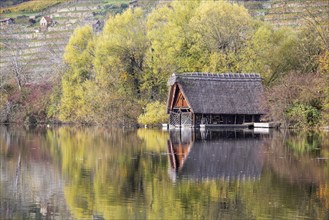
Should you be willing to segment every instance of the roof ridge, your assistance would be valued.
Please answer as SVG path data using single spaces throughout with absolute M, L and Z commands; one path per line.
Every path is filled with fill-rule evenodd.
M 186 78 L 190 77 L 203 78 L 212 78 L 217 79 L 215 78 L 222 79 L 240 79 L 257 78 L 261 78 L 259 73 L 218 73 L 200 72 L 189 72 L 187 73 L 177 74 L 177 76 L 174 72 L 173 76 L 174 75 L 178 77 L 182 77 Z
M 239 82 L 246 81 L 253 82 L 257 82 L 262 80 L 260 74 L 256 73 L 221 73 L 223 74 L 215 73 L 206 73 L 196 72 L 192 72 L 190 73 L 185 73 L 177 74 L 173 73 L 171 77 L 170 77 L 168 81 L 168 85 L 170 86 L 177 82 L 181 79 L 182 80 L 191 80 L 210 81 L 222 81 Z

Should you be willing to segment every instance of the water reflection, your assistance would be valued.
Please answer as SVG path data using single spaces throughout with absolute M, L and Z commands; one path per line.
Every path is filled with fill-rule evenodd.
M 69 127 L 28 129 L 16 127 L 0 127 L 0 219 L 34 219 L 47 218 L 72 219 L 212 219 L 254 219 L 258 218 L 279 219 L 294 219 L 298 218 L 329 219 L 329 159 L 329 133 L 309 133 L 275 132 L 268 134 L 257 134 L 245 131 L 217 131 L 169 133 L 157 130 L 142 129 L 138 130 L 130 130 L 95 128 L 73 128 Z M 168 166 L 171 172 L 168 176 Z
M 195 131 L 188 128 L 183 130 L 170 130 L 170 139 L 168 142 L 168 150 L 171 169 L 169 173 L 170 176 L 175 182 L 177 174 L 183 178 L 199 180 L 208 179 L 224 179 L 228 180 L 233 179 L 243 180 L 248 179 L 259 179 L 261 175 L 263 164 L 263 156 L 262 147 L 264 135 L 256 134 L 250 131 L 238 130 L 217 130 Z
M 47 132 L 43 129 L 39 130 L 37 129 L 29 130 L 4 127 L 0 127 L 0 169 L 1 202 L 0 219 L 25 218 L 31 217 L 38 218 L 45 216 L 50 216 L 55 212 L 62 217 L 67 216 L 68 212 L 63 202 L 65 199 L 62 191 L 63 183 L 57 162 L 53 161 L 55 155 L 50 151 L 47 138 Z
M 325 133 L 321 134 L 312 132 L 301 132 L 297 133 L 293 132 L 285 133 L 275 132 L 272 138 L 266 141 L 264 146 L 266 150 L 266 165 L 278 176 L 291 184 L 300 185 L 301 183 L 306 184 L 313 184 L 328 183 L 329 171 L 329 134 Z

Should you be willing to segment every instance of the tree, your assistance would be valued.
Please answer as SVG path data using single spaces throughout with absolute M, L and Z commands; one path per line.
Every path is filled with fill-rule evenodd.
M 238 64 L 239 53 L 244 46 L 246 41 L 253 32 L 253 24 L 252 19 L 245 9 L 240 6 L 222 1 L 196 1 L 190 1 L 188 5 L 183 1 L 173 1 L 170 5 L 156 9 L 148 16 L 148 36 L 151 46 L 147 53 L 147 58 L 146 60 L 148 68 L 144 75 L 143 88 L 147 90 L 151 97 L 160 97 L 164 99 L 166 92 L 166 81 L 173 72 L 186 72 L 205 71 L 218 72 L 237 71 L 241 69 Z
M 164 100 L 167 94 L 167 88 L 166 83 L 170 75 L 175 72 L 194 71 L 196 70 L 199 62 L 199 54 L 191 54 L 189 51 L 194 42 L 192 38 L 189 23 L 196 9 L 200 3 L 200 1 L 194 0 L 186 4 L 182 1 L 174 1 L 168 6 L 161 7 L 157 8 L 150 13 L 147 19 L 147 36 L 150 42 L 150 48 L 147 52 L 146 59 L 147 68 L 143 76 L 142 89 L 147 92 L 148 96 L 151 100 Z
M 144 53 L 147 44 L 143 14 L 139 8 L 134 10 L 129 10 L 122 14 L 111 17 L 106 24 L 103 33 L 97 37 L 93 35 L 91 27 L 87 26 L 76 29 L 71 38 L 65 50 L 64 59 L 69 68 L 62 78 L 62 90 L 60 110 L 60 119 L 66 121 L 74 121 L 103 124 L 108 123 L 124 125 L 136 123 L 136 120 L 141 111 L 140 106 L 137 101 L 140 96 L 139 80 L 143 71 Z M 51 109 L 51 113 L 57 110 Z
M 158 125 L 162 123 L 166 123 L 168 120 L 168 115 L 166 111 L 166 105 L 163 103 L 161 103 L 158 101 L 155 102 L 147 104 L 145 109 L 144 114 L 143 114 L 138 117 L 138 121 L 140 124 L 149 125 Z
M 86 88 L 86 84 L 88 84 L 88 81 L 93 79 L 92 65 L 94 45 L 92 29 L 90 26 L 84 26 L 76 29 L 72 35 L 68 44 L 65 49 L 64 58 L 69 67 L 68 71 L 63 75 L 62 82 L 62 93 L 60 111 L 60 116 L 59 114 L 61 120 L 79 120 L 84 118 L 82 117 L 88 115 L 90 109 L 87 102 L 85 98 Z
M 25 56 L 23 56 L 23 51 L 29 47 L 18 38 L 14 34 L 15 30 L 11 27 L 7 27 L 6 29 L 2 29 L 2 33 L 5 40 L 2 44 L 1 49 L 2 50 L 1 54 L 1 58 L 7 61 L 5 66 L 2 70 L 1 73 L 6 80 L 6 83 L 10 82 L 13 78 L 15 81 L 18 89 L 21 90 L 23 85 L 25 84 L 31 67 L 31 61 L 27 60 Z
M 321 91 L 324 97 L 323 104 L 323 123 L 328 126 L 329 120 L 329 26 L 327 25 L 328 21 L 328 17 L 326 13 L 323 13 L 323 8 L 319 7 L 310 7 L 313 2 L 306 2 L 306 5 L 304 9 L 303 18 L 304 19 L 306 28 L 313 38 L 309 40 L 314 40 L 316 37 L 316 43 L 320 50 L 318 58 L 317 56 L 317 61 L 319 65 L 319 69 L 318 70 L 322 76 L 325 83 Z M 321 1 L 326 2 L 325 0 Z
M 148 42 L 146 38 L 146 32 L 145 19 L 142 11 L 139 7 L 133 10 L 129 9 L 122 14 L 119 14 L 115 16 L 111 16 L 106 23 L 103 32 L 98 41 L 96 48 L 96 57 L 94 62 L 97 75 L 96 76 L 96 80 L 106 86 L 110 86 L 116 89 L 119 93 L 137 98 L 140 97 L 140 81 L 144 68 L 144 62 L 145 52 L 148 47 Z
M 259 28 L 252 37 L 247 43 L 247 46 L 241 55 L 242 55 L 243 65 L 243 70 L 247 72 L 258 72 L 262 74 L 268 82 L 272 82 L 280 76 L 280 75 L 296 69 L 299 57 L 296 51 L 298 44 L 298 37 L 296 32 L 288 28 L 284 28 L 276 30 L 269 26 L 260 26 Z
M 249 36 L 252 29 L 251 23 L 252 19 L 244 7 L 222 1 L 216 2 L 208 1 L 210 2 L 201 3 L 190 22 L 190 26 L 197 36 L 197 42 L 200 42 L 203 48 L 211 52 L 220 52 L 225 53 L 230 51 L 237 52 L 243 47 L 244 43 Z
M 155 9 L 146 17 L 140 8 L 129 9 L 123 13 L 112 16 L 108 20 L 102 33 L 94 37 L 90 28 L 80 28 L 75 31 L 68 45 L 64 56 L 68 69 L 62 80 L 62 87 L 60 119 L 67 120 L 102 123 L 111 121 L 117 124 L 135 123 L 143 105 L 147 105 L 145 115 L 140 116 L 141 123 L 156 123 L 145 120 L 154 117 L 144 116 L 161 106 L 155 101 L 164 101 L 167 94 L 167 80 L 172 73 L 191 72 L 255 72 L 260 73 L 269 87 L 267 104 L 276 99 L 269 107 L 273 112 L 269 115 L 280 120 L 286 120 L 288 109 L 296 104 L 313 108 L 320 112 L 327 108 L 329 101 L 321 96 L 328 94 L 326 87 L 327 83 L 319 83 L 318 78 L 327 79 L 326 69 L 328 57 L 325 52 L 326 39 L 323 30 L 320 35 L 311 28 L 301 28 L 297 30 L 290 28 L 274 28 L 262 22 L 253 20 L 244 8 L 238 5 L 222 1 L 207 1 L 193 0 L 188 3 L 176 0 L 171 3 Z M 309 85 L 305 85 L 299 79 L 309 79 Z M 285 87 L 292 86 L 290 90 Z
M 218 2 L 209 2 L 201 4 L 196 10 L 196 14 L 190 22 L 192 28 L 196 34 L 197 41 L 195 42 L 200 43 L 200 49 L 199 53 L 204 53 L 209 55 L 204 58 L 205 64 L 204 71 L 217 72 L 240 72 L 241 70 L 238 64 L 239 62 L 239 54 L 244 47 L 247 39 L 249 39 L 253 31 L 253 22 L 251 17 L 248 13 L 246 9 L 241 6 L 221 1 Z
M 323 122 L 326 126 L 327 125 L 329 124 L 329 52 L 327 49 L 321 56 L 319 60 L 320 64 L 320 70 L 319 70 L 323 78 L 324 84 L 322 91 L 324 99 L 323 109 L 324 113 Z

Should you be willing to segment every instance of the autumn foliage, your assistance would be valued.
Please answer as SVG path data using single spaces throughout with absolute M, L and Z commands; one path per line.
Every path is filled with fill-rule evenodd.
M 264 105 L 269 112 L 263 119 L 278 121 L 287 126 L 310 128 L 328 124 L 329 98 L 328 48 L 329 36 L 328 27 L 311 21 L 300 28 L 276 27 L 252 18 L 243 6 L 223 1 L 206 1 L 192 0 L 187 4 L 183 1 L 175 1 L 157 8 L 147 14 L 141 8 L 129 9 L 108 19 L 102 33 L 95 35 L 90 26 L 78 27 L 73 33 L 64 53 L 64 59 L 69 69 L 62 76 L 60 89 L 56 90 L 48 109 L 48 116 L 67 122 L 79 122 L 84 123 L 132 125 L 139 123 L 146 124 L 158 124 L 166 122 L 165 117 L 159 117 L 153 112 L 162 112 L 163 104 L 167 95 L 167 81 L 172 73 L 193 72 L 212 72 L 221 73 L 225 72 L 260 73 L 265 87 Z M 148 119 L 148 115 L 156 120 Z

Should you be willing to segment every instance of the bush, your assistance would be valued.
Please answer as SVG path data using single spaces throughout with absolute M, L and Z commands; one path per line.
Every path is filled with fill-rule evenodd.
M 130 6 L 128 4 L 124 3 L 123 2 L 120 6 L 120 8 L 125 9 L 126 9 Z
M 52 91 L 52 85 L 45 83 L 43 84 L 25 84 L 22 88 L 22 90 L 18 90 L 18 88 L 12 89 L 8 95 L 6 99 L 11 106 L 9 112 L 8 118 L 9 122 L 25 123 L 30 124 L 39 123 L 43 123 L 47 121 L 47 117 L 46 112 L 49 101 L 50 92 Z
M 165 104 L 158 101 L 147 104 L 147 105 L 143 114 L 138 117 L 138 123 L 146 125 L 155 125 L 167 122 L 168 120 L 168 116 L 166 112 L 166 106 Z
M 309 105 L 301 104 L 296 104 L 287 110 L 286 115 L 288 118 L 289 123 L 292 127 L 301 128 L 311 128 L 315 126 L 319 123 L 320 119 L 320 111 L 314 107 Z

